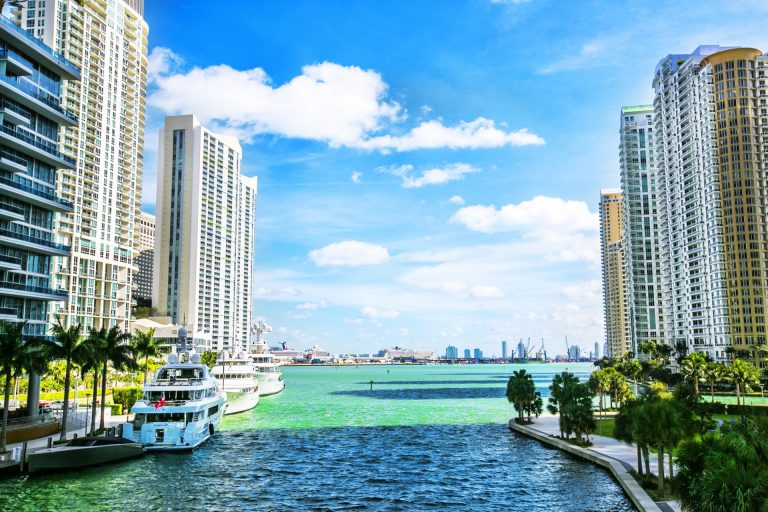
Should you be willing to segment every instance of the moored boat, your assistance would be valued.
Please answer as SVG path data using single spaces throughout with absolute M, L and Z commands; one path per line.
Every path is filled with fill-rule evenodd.
M 144 455 L 144 450 L 141 444 L 121 437 L 83 437 L 69 441 L 64 445 L 36 450 L 29 453 L 27 457 L 27 469 L 30 474 L 46 471 L 55 471 L 81 468 L 124 460 Z
M 213 375 L 220 383 L 227 396 L 227 401 L 224 412 L 225 415 L 237 414 L 254 408 L 258 404 L 260 395 L 259 383 L 255 376 L 255 371 L 252 360 L 242 353 L 230 358 L 225 350 L 211 371 Z
M 256 379 L 258 380 L 260 396 L 266 396 L 275 394 L 280 392 L 284 389 L 285 385 L 279 363 L 275 360 L 275 356 L 269 350 L 263 338 L 264 333 L 271 332 L 271 327 L 260 320 L 258 323 L 253 326 L 252 331 L 256 333 L 256 343 L 252 352 L 248 355 L 253 361 Z
M 149 383 L 145 384 L 143 398 L 135 403 L 131 410 L 134 415 L 134 421 L 123 424 L 123 436 L 142 444 L 146 450 L 192 450 L 210 438 L 219 428 L 226 400 L 226 393 L 222 390 L 219 382 L 200 361 L 200 355 L 194 352 L 186 355 L 189 362 L 180 363 L 177 354 L 169 354 L 168 363 L 160 368 Z

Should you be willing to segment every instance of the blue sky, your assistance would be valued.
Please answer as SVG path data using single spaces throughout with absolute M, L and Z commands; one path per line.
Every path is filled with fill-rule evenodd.
M 432 349 L 441 354 L 448 344 L 500 354 L 500 340 L 543 339 L 551 355 L 564 352 L 563 336 L 587 349 L 603 339 L 597 209 L 599 189 L 618 186 L 618 123 L 620 106 L 652 101 L 651 79 L 655 65 L 665 54 L 690 52 L 699 44 L 743 45 L 766 50 L 765 22 L 768 9 L 765 2 L 571 2 L 548 0 L 387 1 L 228 1 L 147 2 L 145 15 L 150 27 L 150 71 L 143 210 L 154 212 L 157 131 L 165 114 L 195 113 L 208 128 L 238 135 L 244 147 L 243 172 L 259 177 L 255 313 L 275 327 L 271 338 L 301 349 L 316 343 L 334 352 L 369 352 L 395 345 Z

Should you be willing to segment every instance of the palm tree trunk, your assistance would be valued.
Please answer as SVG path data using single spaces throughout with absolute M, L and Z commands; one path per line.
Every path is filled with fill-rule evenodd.
M 714 384 L 715 384 L 714 380 L 710 382 L 711 399 L 711 403 L 714 403 Z
M 643 445 L 642 447 L 642 451 L 644 456 L 645 472 L 646 475 L 649 476 L 651 475 L 650 466 L 650 458 L 649 449 L 647 445 Z
M 638 466 L 637 472 L 639 476 L 643 476 L 642 461 L 642 453 L 641 448 L 639 444 L 636 445 L 637 453 L 637 468 Z
M 106 394 L 107 372 L 107 366 L 108 364 L 105 360 L 102 372 L 102 380 L 100 412 L 100 429 L 105 429 L 105 406 Z
M 60 441 L 66 441 L 66 429 L 68 416 L 69 398 L 71 363 L 71 356 L 68 354 L 66 361 L 64 388 L 64 399 L 62 417 L 62 423 L 61 428 Z
M 4 390 L 3 415 L 2 434 L 0 445 L 0 454 L 5 453 L 6 449 L 7 430 L 8 414 L 10 395 L 10 389 L 11 373 L 9 370 L 6 375 Z
M 145 386 L 147 382 L 148 368 L 148 354 L 145 354 L 144 380 L 144 384 Z
M 739 406 L 740 404 L 740 383 L 738 382 L 735 383 L 736 387 L 736 392 L 737 404 L 735 405 Z
M 669 472 L 669 477 L 670 481 L 673 478 L 674 474 L 674 464 L 673 459 L 672 450 L 671 448 L 668 454 Z
M 697 398 L 699 394 L 699 387 L 698 378 L 694 378 L 694 393 Z
M 658 473 L 658 477 L 657 490 L 660 498 L 664 496 L 664 453 L 663 446 L 659 445 L 657 448 L 657 457 Z
M 637 374 L 634 374 L 633 377 L 634 390 L 634 394 L 637 399 L 638 396 L 638 389 Z
M 91 404 L 91 409 L 90 413 L 91 417 L 91 429 L 90 427 L 91 434 L 95 434 L 96 426 L 95 428 L 96 418 L 96 399 L 98 391 L 98 382 L 99 372 L 97 367 L 94 371 L 93 394 L 93 400 Z

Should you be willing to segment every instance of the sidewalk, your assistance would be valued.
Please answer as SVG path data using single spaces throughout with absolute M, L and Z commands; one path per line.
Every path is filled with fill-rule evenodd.
M 32 440 L 26 441 L 28 452 L 34 449 L 47 448 L 48 446 L 48 439 L 52 438 L 54 442 L 58 441 L 60 437 L 60 433 L 55 434 Z M 126 415 L 121 415 L 119 416 L 107 416 L 105 419 L 105 426 L 108 428 L 126 422 Z M 89 420 L 87 427 L 80 428 L 75 430 L 71 430 L 67 432 L 66 439 L 70 440 L 74 438 L 75 434 L 79 437 L 84 437 L 90 429 L 90 422 Z M 21 449 L 24 443 L 22 442 L 7 444 L 7 450 L 12 452 L 15 447 Z M 96 423 L 98 429 L 99 419 L 97 415 Z
M 627 445 L 613 438 L 595 435 L 589 436 L 592 443 L 592 447 L 581 449 L 586 452 L 592 452 L 599 455 L 605 456 L 618 461 L 636 470 L 637 466 L 637 451 L 635 445 Z M 525 427 L 531 430 L 544 434 L 549 437 L 560 435 L 559 426 L 559 417 L 548 415 L 537 418 L 532 425 L 526 425 Z M 669 512 L 681 512 L 680 504 L 676 501 L 666 501 L 664 502 L 657 502 L 660 508 Z M 657 474 L 657 458 L 651 455 L 650 468 L 653 473 Z

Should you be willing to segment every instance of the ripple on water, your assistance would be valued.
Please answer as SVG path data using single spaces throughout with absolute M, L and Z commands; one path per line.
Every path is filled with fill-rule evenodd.
M 288 387 L 284 393 L 264 400 L 254 412 L 227 420 L 224 429 L 198 450 L 184 454 L 151 454 L 143 459 L 61 475 L 0 481 L 0 510 L 28 511 L 51 510 L 136 510 L 189 511 L 228 510 L 284 511 L 301 510 L 324 511 L 360 510 L 413 511 L 425 510 L 460 511 L 512 510 L 529 511 L 626 511 L 634 508 L 606 472 L 510 432 L 503 422 L 512 412 L 504 399 L 490 398 L 448 400 L 434 396 L 446 392 L 446 368 L 399 370 L 366 369 L 346 372 L 320 368 L 286 372 Z M 439 391 L 424 399 L 417 392 L 409 399 L 333 395 L 332 391 L 355 391 L 361 388 L 359 383 L 383 378 L 401 381 L 389 389 L 396 389 L 406 382 L 434 379 L 433 386 Z M 489 375 L 460 369 L 484 381 Z M 461 383 L 468 388 L 476 388 L 480 383 Z M 421 383 L 412 385 L 422 389 L 430 385 Z M 363 424 L 353 425 L 352 419 L 363 420 Z

